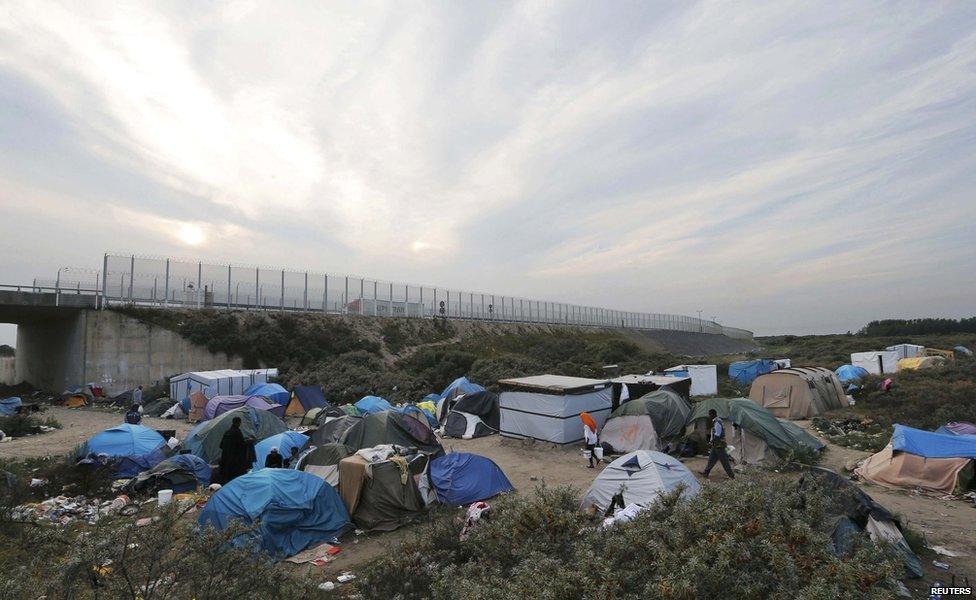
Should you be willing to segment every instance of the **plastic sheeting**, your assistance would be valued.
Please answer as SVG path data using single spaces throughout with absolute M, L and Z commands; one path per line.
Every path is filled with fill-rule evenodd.
M 847 383 L 859 381 L 870 374 L 867 370 L 862 367 L 856 366 L 849 364 L 845 364 L 838 368 L 835 372 L 839 380 L 843 383 Z
M 751 400 L 738 398 L 726 399 L 707 399 L 696 404 L 689 420 L 689 425 L 698 420 L 707 421 L 709 410 L 714 409 L 721 418 L 731 421 L 736 425 L 762 440 L 770 447 L 780 453 L 794 447 L 803 446 L 818 451 L 824 448 L 824 443 L 790 422 L 779 420 L 768 411 Z M 726 427 L 727 437 L 730 428 Z
M 276 383 L 259 382 L 251 385 L 244 390 L 244 395 L 257 396 L 261 396 L 267 398 L 276 404 L 283 405 L 288 404 L 291 395 L 286 388 Z
M 16 413 L 22 405 L 22 400 L 18 397 L 10 397 L 8 398 L 0 399 L 0 416 L 10 416 Z
M 268 411 L 280 418 L 284 417 L 285 406 L 273 403 L 261 396 L 241 396 L 216 396 L 209 400 L 206 405 L 203 412 L 203 419 L 208 420 L 232 410 L 247 406 L 260 410 Z
M 777 366 L 775 361 L 767 359 L 757 359 L 757 360 L 733 362 L 729 365 L 728 374 L 730 379 L 742 385 L 750 384 L 759 376 L 773 371 Z
M 614 495 L 622 491 L 625 505 L 635 504 L 645 506 L 653 502 L 661 495 L 672 491 L 683 485 L 682 498 L 689 498 L 698 494 L 702 487 L 688 468 L 675 458 L 659 452 L 641 450 L 624 455 L 610 463 L 594 480 L 590 488 L 583 497 L 581 508 L 586 509 L 593 505 L 602 512 L 609 506 Z
M 965 458 L 976 459 L 976 435 L 951 435 L 921 430 L 902 425 L 895 424 L 891 442 L 893 450 L 906 452 L 927 458 Z
M 432 461 L 430 465 L 430 479 L 440 502 L 452 506 L 462 506 L 491 498 L 497 495 L 514 489 L 502 470 L 491 460 L 483 456 L 466 453 L 452 453 Z
M 972 462 L 969 458 L 926 458 L 905 452 L 894 453 L 891 443 L 884 449 L 868 458 L 854 472 L 866 481 L 887 487 L 912 489 L 916 487 L 933 492 L 944 494 L 954 493 L 960 473 Z
M 959 422 L 950 422 L 936 430 L 936 433 L 954 435 L 976 435 L 976 424 L 968 422 L 961 421 Z
M 203 509 L 198 520 L 201 526 L 211 526 L 223 530 L 236 520 L 246 525 L 256 525 L 254 530 L 235 538 L 234 543 L 240 547 L 252 543 L 275 558 L 282 558 L 292 556 L 311 546 L 334 540 L 350 527 L 349 514 L 335 490 L 321 479 L 305 472 L 289 469 L 263 469 L 236 478 L 224 486 L 213 495 Z
M 149 470 L 139 474 L 131 485 L 135 490 L 144 492 L 161 489 L 171 489 L 176 493 L 192 490 L 199 486 L 205 487 L 209 484 L 212 473 L 209 465 L 202 459 L 191 454 L 184 454 L 171 457 L 157 464 Z

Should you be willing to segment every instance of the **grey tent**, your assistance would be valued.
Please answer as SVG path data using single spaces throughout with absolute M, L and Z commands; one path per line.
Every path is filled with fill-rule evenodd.
M 670 445 L 683 435 L 686 422 L 691 410 L 687 402 L 675 392 L 665 389 L 658 389 L 638 399 L 627 402 L 615 410 L 608 418 L 600 434 L 600 442 L 609 445 L 612 452 L 621 453 L 639 450 L 660 450 Z
M 422 452 L 439 456 L 444 453 L 443 448 L 428 425 L 413 417 L 394 411 L 384 411 L 363 417 L 347 430 L 340 441 L 355 450 L 374 447 L 379 445 L 390 444 L 411 448 L 416 448 Z
M 610 504 L 614 495 L 622 492 L 625 505 L 634 504 L 646 506 L 661 496 L 683 486 L 682 497 L 691 498 L 701 490 L 700 484 L 688 468 L 675 458 L 659 452 L 640 450 L 620 457 L 608 465 L 594 480 L 590 488 L 583 497 L 581 508 L 586 509 L 593 505 L 601 512 L 606 510 Z
M 406 457 L 406 463 L 390 460 L 368 463 L 364 457 L 357 454 L 341 460 L 339 467 L 340 477 L 339 492 L 356 525 L 365 531 L 390 531 L 415 520 L 422 515 L 427 506 L 417 482 L 427 468 L 428 458 L 425 454 L 416 454 Z
M 317 446 L 322 446 L 331 443 L 339 442 L 345 434 L 350 428 L 361 420 L 361 417 L 346 415 L 338 417 L 330 417 L 323 419 L 316 430 L 310 434 L 310 444 Z
M 328 443 L 321 446 L 311 448 L 299 456 L 293 468 L 305 471 L 321 478 L 334 487 L 339 484 L 339 473 L 338 466 L 342 459 L 355 453 L 352 449 L 340 443 Z
M 145 404 L 143 408 L 143 416 L 160 417 L 177 403 L 177 401 L 167 397 L 162 397 Z
M 183 444 L 184 448 L 189 449 L 193 454 L 202 458 L 211 465 L 219 461 L 221 454 L 220 444 L 224 433 L 231 428 L 233 417 L 240 417 L 242 421 L 241 428 L 245 437 L 258 441 L 289 430 L 282 420 L 268 410 L 258 410 L 250 406 L 246 406 L 228 411 L 195 426 L 188 434 Z

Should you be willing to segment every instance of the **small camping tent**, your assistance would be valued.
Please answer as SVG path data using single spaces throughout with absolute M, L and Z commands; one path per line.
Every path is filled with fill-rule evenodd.
M 460 377 L 453 381 L 443 390 L 439 396 L 440 399 L 452 399 L 465 394 L 486 391 L 483 386 L 471 382 L 465 377 Z
M 868 458 L 855 470 L 856 474 L 865 480 L 883 486 L 897 488 L 920 488 L 937 493 L 948 494 L 967 489 L 974 483 L 973 463 L 976 458 L 976 435 L 959 435 L 930 432 L 896 424 L 890 443 L 882 450 Z
M 291 395 L 284 387 L 277 383 L 257 382 L 247 387 L 244 391 L 243 395 L 250 396 L 260 396 L 266 398 L 275 404 L 282 405 L 287 405 Z
M 755 379 L 750 389 L 750 398 L 767 409 L 777 418 L 808 419 L 830 410 L 847 407 L 846 395 L 840 381 L 831 370 L 820 367 L 798 367 L 778 370 Z
M 612 387 L 612 409 L 616 408 L 627 401 L 639 398 L 653 391 L 664 389 L 671 390 L 687 400 L 690 400 L 690 391 L 692 384 L 692 379 L 686 374 L 680 377 L 673 373 L 671 375 L 663 376 L 650 374 L 644 375 L 624 375 L 615 377 L 610 380 Z
M 239 395 L 235 396 L 215 396 L 208 401 L 204 409 L 203 414 L 203 419 L 211 419 L 231 410 L 246 406 L 271 412 L 280 418 L 284 417 L 285 406 L 279 404 L 273 403 L 266 398 L 261 396 L 254 396 Z
M 199 524 L 223 530 L 236 521 L 244 525 L 256 525 L 233 541 L 240 546 L 254 544 L 275 558 L 290 557 L 311 546 L 334 540 L 350 527 L 348 512 L 334 489 L 318 477 L 294 469 L 262 469 L 236 478 L 219 489 L 209 500 L 199 516 Z
M 690 396 L 696 396 L 713 395 L 717 394 L 717 365 L 694 365 L 686 364 L 669 368 L 664 371 L 665 375 L 679 377 L 687 376 L 691 378 Z
M 185 492 L 200 487 L 208 487 L 212 475 L 210 466 L 202 459 L 191 454 L 181 454 L 167 458 L 147 471 L 141 473 L 129 483 L 129 488 L 137 493 L 153 494 L 162 489 L 170 489 L 177 493 Z
M 851 353 L 851 364 L 865 369 L 871 374 L 879 375 L 885 373 L 894 373 L 897 368 L 898 353 L 894 351 L 871 351 L 867 352 Z
M 337 443 L 328 443 L 321 446 L 313 447 L 301 454 L 293 467 L 320 477 L 334 487 L 339 485 L 339 472 L 338 467 L 341 460 L 355 453 L 355 451 L 345 445 Z
M 221 455 L 220 443 L 224 433 L 231 427 L 233 418 L 240 417 L 242 421 L 241 426 L 244 437 L 258 441 L 287 430 L 286 425 L 274 414 L 265 410 L 258 410 L 250 406 L 246 406 L 229 411 L 196 425 L 187 435 L 182 447 L 189 449 L 191 453 L 202 458 L 210 464 L 214 464 L 218 462 Z
M 10 416 L 19 412 L 22 406 L 22 400 L 18 397 L 10 397 L 8 398 L 0 399 L 0 416 Z
M 346 432 L 357 423 L 362 420 L 363 417 L 344 415 L 339 417 L 328 417 L 320 422 L 316 430 L 310 434 L 312 445 L 321 446 L 326 444 L 339 442 L 344 436 Z
M 972 350 L 962 345 L 958 345 L 953 348 L 953 350 L 958 353 L 967 356 L 972 356 L 973 354 Z
M 690 405 L 673 391 L 662 389 L 626 403 L 615 410 L 608 418 L 600 434 L 600 441 L 611 446 L 613 452 L 620 453 L 632 452 L 638 450 L 659 450 L 664 446 L 665 440 L 671 441 L 683 434 L 686 421 L 691 411 Z
M 255 454 L 256 458 L 252 468 L 255 469 L 264 469 L 265 461 L 272 448 L 277 448 L 284 459 L 290 459 L 292 448 L 302 451 L 309 442 L 309 437 L 301 433 L 293 431 L 285 431 L 262 440 L 255 445 Z
M 358 453 L 341 460 L 339 464 L 339 488 L 342 499 L 354 522 L 359 528 L 369 531 L 390 531 L 415 520 L 422 514 L 427 505 L 417 481 L 428 466 L 428 457 L 423 454 L 413 454 L 396 461 L 389 458 L 372 461 Z M 376 416 L 397 414 L 388 412 Z M 413 420 L 410 416 L 405 419 Z
M 499 402 L 500 410 L 500 430 L 503 436 L 515 438 L 529 438 L 563 445 L 578 442 L 583 439 L 583 430 L 577 417 L 583 412 L 588 412 L 601 427 L 611 411 L 612 397 L 612 388 L 609 381 L 551 375 L 501 380 L 502 391 Z
M 143 406 L 143 416 L 160 417 L 175 405 L 178 403 L 174 400 L 167 397 L 163 397 L 149 402 Z
M 328 406 L 322 387 L 315 385 L 310 386 L 300 385 L 294 388 L 292 396 L 287 406 L 285 415 L 290 416 L 307 416 L 309 411 L 315 409 L 322 409 Z
M 82 445 L 77 454 L 79 458 L 92 454 L 113 457 L 141 456 L 150 453 L 166 443 L 165 439 L 156 430 L 140 425 L 134 425 L 125 423 L 107 429 L 91 437 Z
M 430 480 L 440 502 L 450 506 L 465 506 L 477 501 L 485 500 L 514 489 L 502 470 L 491 460 L 482 456 L 466 453 L 451 453 L 431 461 L 429 470 Z
M 354 450 L 358 450 L 388 444 L 416 448 L 422 452 L 441 456 L 444 451 L 430 427 L 417 419 L 396 411 L 387 411 L 369 415 L 360 419 L 347 430 L 340 441 Z
M 898 360 L 896 367 L 896 371 L 910 370 L 914 370 L 932 368 L 944 365 L 948 360 L 941 356 L 922 356 L 924 357 L 906 358 Z
M 848 384 L 858 382 L 869 375 L 868 371 L 862 367 L 856 366 L 849 364 L 845 364 L 838 368 L 835 373 L 842 384 Z
M 597 475 L 589 489 L 583 497 L 581 508 L 586 509 L 594 505 L 601 513 L 611 505 L 614 494 L 622 493 L 625 505 L 636 504 L 640 506 L 646 506 L 652 503 L 660 496 L 682 487 L 681 497 L 689 498 L 698 494 L 701 489 L 700 484 L 688 468 L 675 458 L 659 452 L 640 450 L 623 455 L 612 462 L 601 472 Z
M 498 395 L 488 391 L 479 391 L 462 395 L 453 399 L 446 398 L 441 401 L 438 408 L 438 413 L 443 415 L 442 420 L 445 436 L 467 439 L 486 436 L 497 432 L 500 426 L 500 418 L 499 399 Z
M 355 407 L 361 415 L 373 414 L 382 412 L 392 410 L 393 406 L 385 399 L 377 396 L 365 396 L 355 403 Z
M 745 385 L 750 384 L 759 376 L 771 372 L 777 368 L 775 361 L 767 359 L 756 359 L 758 360 L 740 361 L 731 363 L 728 370 L 729 378 L 740 385 Z

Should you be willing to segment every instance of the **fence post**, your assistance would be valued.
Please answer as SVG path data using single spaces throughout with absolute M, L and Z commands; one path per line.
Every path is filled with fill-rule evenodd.
M 349 295 L 349 280 L 348 276 L 345 276 L 344 288 L 343 307 L 343 313 L 348 313 Z
M 132 303 L 133 301 L 133 291 L 134 269 L 134 254 L 130 258 L 130 271 L 129 296 L 129 302 Z
M 280 310 L 284 311 L 283 310 L 284 306 L 284 296 L 285 276 L 285 272 L 283 268 L 281 272 L 280 296 Z
M 419 317 L 423 318 L 425 310 L 424 304 L 423 293 L 423 284 L 419 288 L 419 294 L 420 312 Z
M 107 279 L 108 255 L 106 252 L 103 256 L 102 285 L 102 298 L 101 307 L 102 309 L 106 308 L 107 286 Z
M 228 267 L 227 290 L 227 300 L 226 305 L 229 310 L 231 307 L 231 302 L 232 294 L 231 296 L 232 276 L 232 267 L 229 263 Z
M 324 276 L 323 307 L 323 312 L 328 312 L 327 306 L 328 298 L 328 276 L 326 273 Z
M 374 280 L 373 301 L 373 316 L 378 316 L 378 282 Z
M 389 309 L 388 307 L 389 316 L 392 317 L 393 315 L 393 305 L 394 283 L 390 282 L 389 302 L 388 303 Z
M 361 278 L 360 293 L 359 311 L 361 315 L 365 314 L 364 303 L 365 299 L 364 290 L 364 278 Z
M 304 276 L 304 281 L 303 304 L 303 310 L 308 311 L 308 273 L 309 272 L 305 271 Z
M 260 281 L 259 277 L 260 273 L 260 268 L 255 268 L 255 303 L 254 305 L 256 310 L 258 308 L 260 292 L 259 293 L 260 287 Z

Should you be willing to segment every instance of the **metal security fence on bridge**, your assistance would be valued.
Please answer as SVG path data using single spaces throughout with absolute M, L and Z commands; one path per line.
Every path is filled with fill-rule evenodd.
M 712 321 L 680 315 L 623 311 L 510 296 L 372 279 L 357 276 L 228 264 L 218 264 L 177 259 L 109 253 L 105 255 L 100 285 L 104 305 L 125 304 L 164 307 L 299 311 L 315 311 L 329 313 L 426 318 L 437 317 L 478 320 L 667 330 L 721 334 L 734 338 L 752 339 L 752 332 L 726 327 Z

